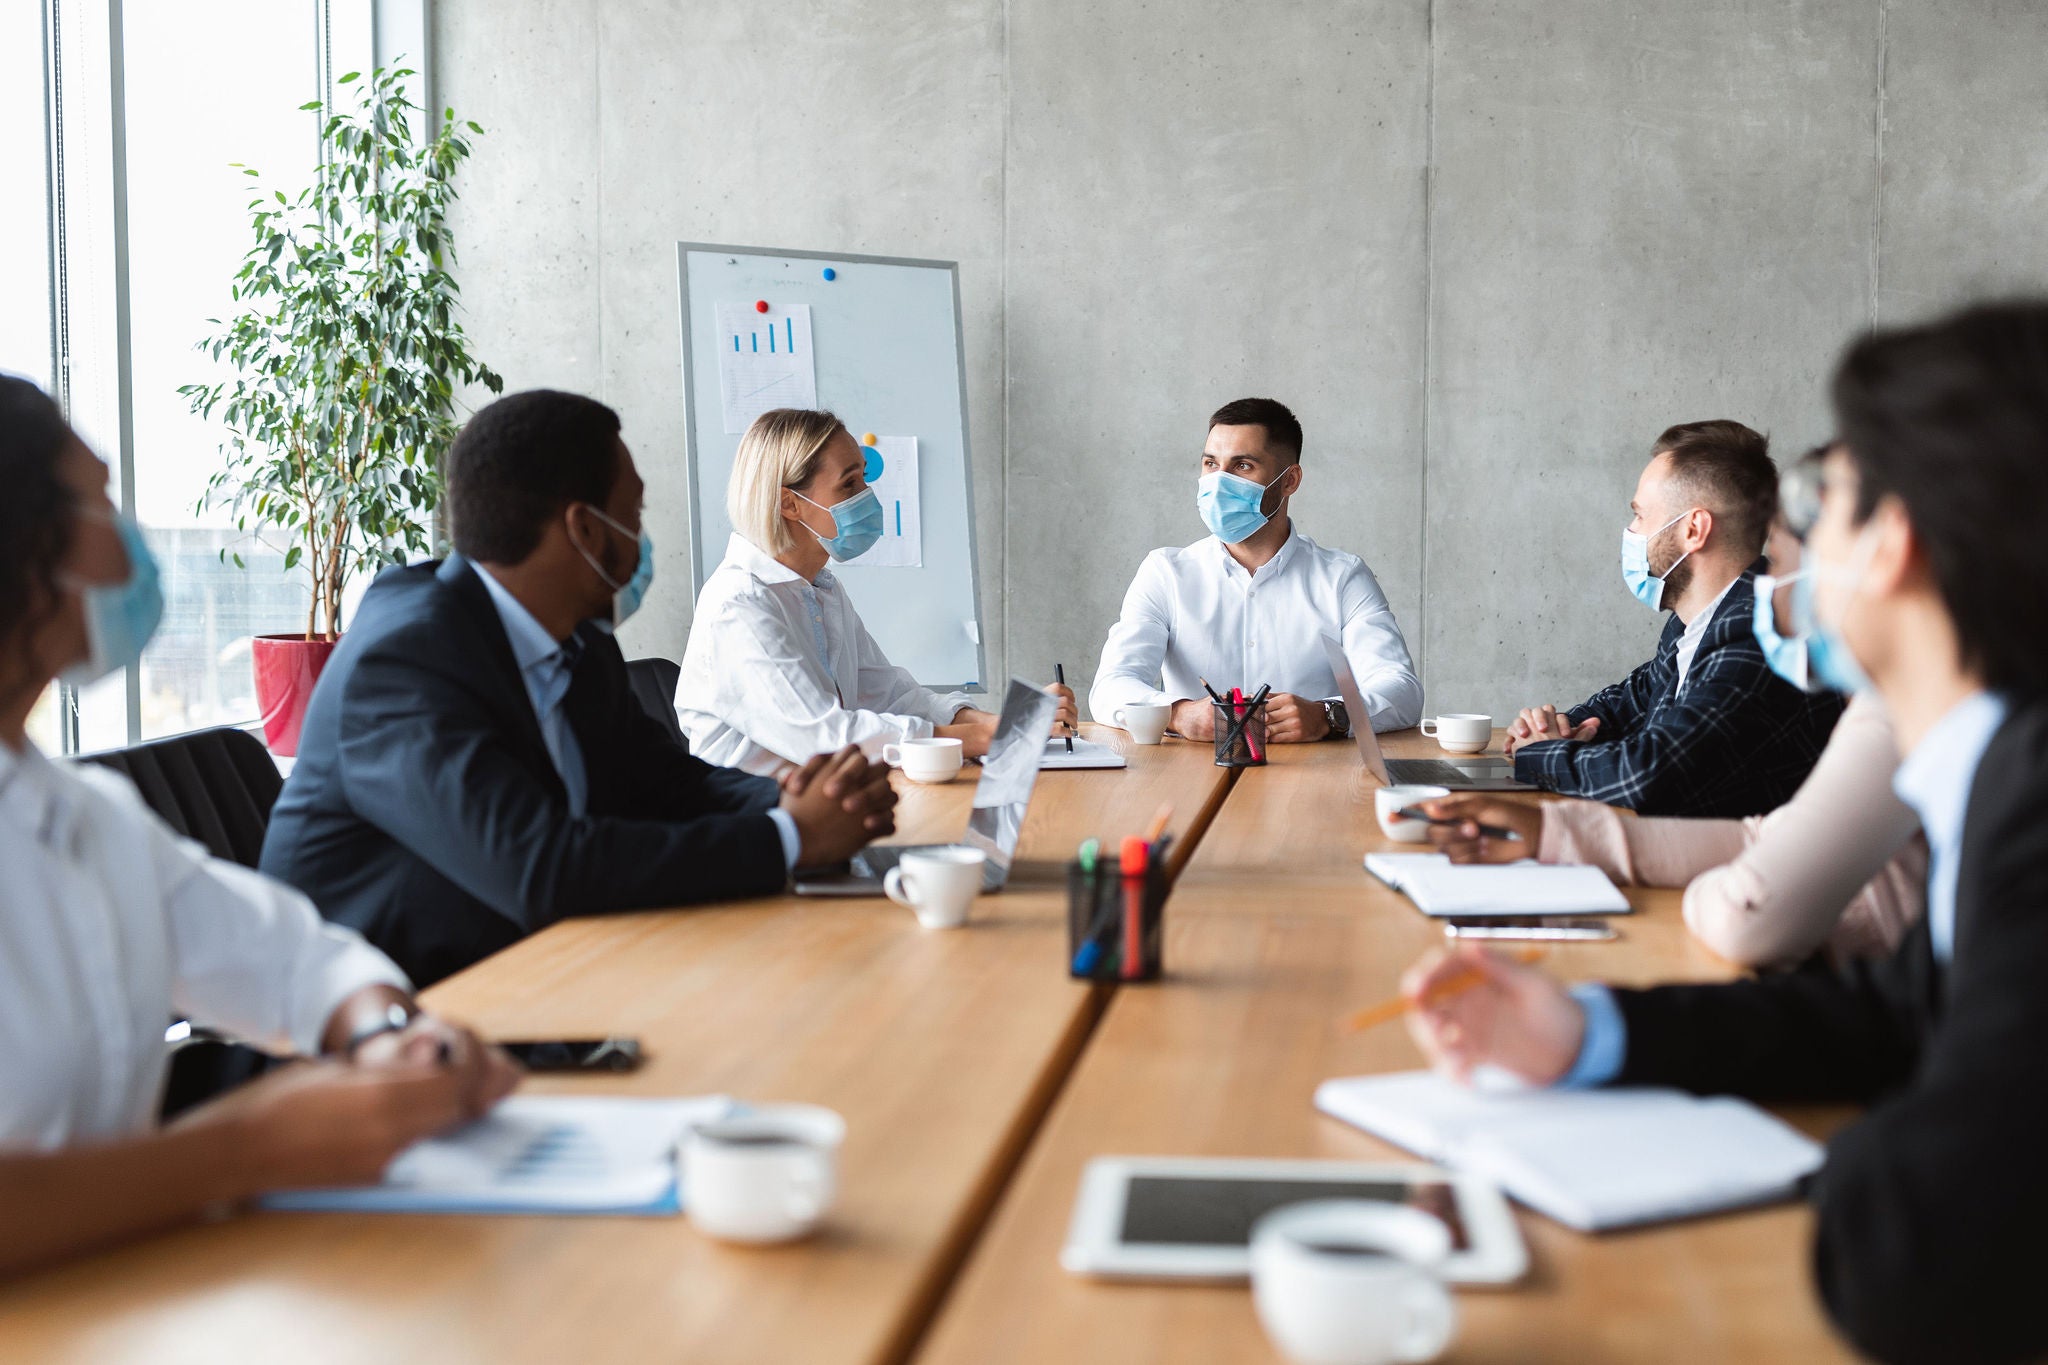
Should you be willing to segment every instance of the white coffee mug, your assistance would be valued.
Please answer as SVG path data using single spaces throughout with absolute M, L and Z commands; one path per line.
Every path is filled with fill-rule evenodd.
M 963 742 L 956 738 L 932 737 L 907 739 L 898 743 L 886 744 L 882 751 L 883 760 L 888 765 L 901 768 L 908 778 L 923 783 L 948 783 L 963 765 Z
M 1255 1312 L 1272 1343 L 1296 1365 L 1409 1365 L 1434 1359 L 1448 1347 L 1456 1331 L 1457 1310 L 1439 1275 L 1450 1250 L 1450 1232 L 1440 1220 L 1414 1208 L 1366 1201 L 1338 1200 L 1289 1205 L 1267 1215 L 1254 1225 L 1250 1245 Z
M 769 1104 L 691 1130 L 682 1143 L 683 1201 L 690 1221 L 702 1233 L 721 1240 L 754 1243 L 784 1242 L 807 1235 L 817 1227 L 836 1199 L 838 1154 L 845 1135 L 844 1118 L 830 1109 L 804 1104 Z
M 959 927 L 966 922 L 973 902 L 982 890 L 986 856 L 981 850 L 963 846 L 947 846 L 906 851 L 884 877 L 884 891 L 893 900 L 913 910 L 922 926 L 932 929 Z
M 1375 793 L 1375 809 L 1378 822 L 1385 836 L 1398 842 L 1419 843 L 1427 842 L 1429 826 L 1425 821 L 1399 818 L 1398 812 L 1404 809 L 1447 797 L 1451 794 L 1447 787 L 1422 785 L 1396 785 L 1379 788 Z
M 1114 724 L 1128 732 L 1136 743 L 1142 745 L 1156 745 L 1161 743 L 1170 720 L 1172 708 L 1170 703 L 1135 703 L 1115 709 L 1112 719 Z
M 1491 716 L 1477 713 L 1454 713 L 1421 720 L 1419 728 L 1424 735 L 1435 738 L 1444 750 L 1455 753 L 1482 753 L 1491 743 L 1493 725 Z

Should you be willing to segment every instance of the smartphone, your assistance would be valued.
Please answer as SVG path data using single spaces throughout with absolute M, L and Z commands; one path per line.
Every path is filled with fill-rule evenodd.
M 502 1041 L 498 1045 L 531 1072 L 630 1072 L 642 1062 L 640 1043 L 635 1037 L 613 1037 L 603 1039 Z
M 1445 924 L 1446 937 L 1461 939 L 1478 939 L 1552 941 L 1611 941 L 1620 937 L 1619 933 L 1605 922 L 1597 919 L 1502 916 L 1481 918 L 1451 918 Z

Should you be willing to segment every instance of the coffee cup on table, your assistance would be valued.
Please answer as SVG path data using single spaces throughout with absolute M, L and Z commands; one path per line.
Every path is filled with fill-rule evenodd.
M 893 767 L 900 767 L 906 776 L 917 782 L 935 784 L 949 782 L 960 769 L 963 762 L 963 744 L 958 738 L 931 737 L 910 739 L 884 745 L 882 752 L 884 762 Z
M 1441 748 L 1449 752 L 1465 754 L 1484 752 L 1491 743 L 1493 726 L 1491 716 L 1477 713 L 1454 713 L 1421 720 L 1419 728 L 1424 735 L 1436 739 Z
M 921 925 L 933 929 L 961 927 L 966 921 L 973 902 L 982 890 L 986 855 L 979 849 L 958 845 L 914 849 L 902 854 L 897 865 L 888 870 L 884 878 L 884 892 L 895 902 L 913 909 Z
M 1256 1314 L 1270 1340 L 1296 1365 L 1413 1365 L 1434 1359 L 1448 1347 L 1456 1331 L 1457 1310 L 1440 1277 L 1451 1248 L 1450 1232 L 1441 1220 L 1414 1208 L 1366 1201 L 1332 1200 L 1285 1206 L 1256 1222 L 1251 1237 L 1252 1282 Z
M 1171 703 L 1132 703 L 1116 709 L 1112 718 L 1113 723 L 1128 732 L 1135 743 L 1142 745 L 1156 745 L 1161 743 L 1171 718 L 1172 708 Z
M 1425 785 L 1394 785 L 1377 789 L 1375 793 L 1375 811 L 1379 825 L 1386 836 L 1398 842 L 1420 843 L 1428 841 L 1429 824 L 1425 821 L 1400 817 L 1400 811 L 1445 798 L 1451 794 L 1448 787 Z
M 801 1104 L 764 1105 L 693 1129 L 682 1141 L 683 1202 L 691 1223 L 705 1235 L 731 1242 L 772 1243 L 804 1237 L 816 1228 L 836 1199 L 838 1154 L 846 1132 L 843 1117 L 828 1108 Z

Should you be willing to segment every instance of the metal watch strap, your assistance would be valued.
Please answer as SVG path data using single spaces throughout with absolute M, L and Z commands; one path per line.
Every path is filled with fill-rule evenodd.
M 1322 702 L 1329 728 L 1329 739 L 1344 739 L 1350 736 L 1350 720 L 1345 703 L 1340 700 L 1327 699 Z
M 389 1003 L 368 1023 L 358 1026 L 350 1035 L 343 1049 L 343 1055 L 352 1058 L 361 1045 L 376 1037 L 389 1033 L 402 1032 L 418 1017 L 420 1012 L 404 1004 L 395 1001 Z

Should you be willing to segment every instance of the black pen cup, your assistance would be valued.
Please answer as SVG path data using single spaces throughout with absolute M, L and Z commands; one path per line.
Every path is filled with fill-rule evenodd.
M 1124 875 L 1115 857 L 1106 855 L 1091 867 L 1078 861 L 1068 864 L 1068 967 L 1072 978 L 1099 981 L 1139 982 L 1157 980 L 1162 972 L 1163 921 L 1167 887 L 1164 853 L 1171 840 L 1157 842 L 1142 874 Z
M 1267 702 L 1261 701 L 1255 706 L 1227 701 L 1212 702 L 1212 714 L 1215 732 L 1214 743 L 1215 765 L 1223 767 L 1262 766 L 1266 761 L 1267 731 Z

